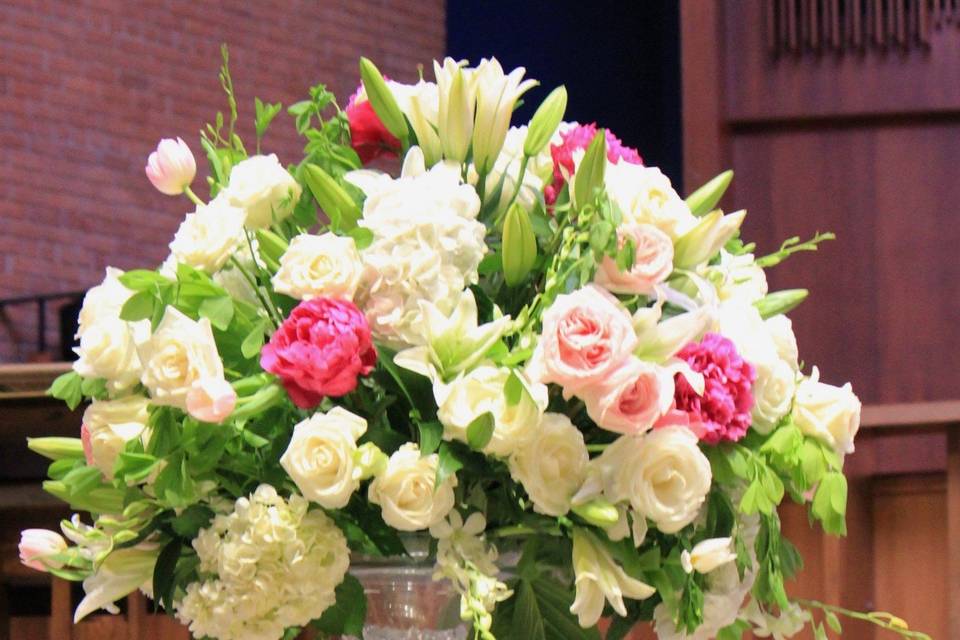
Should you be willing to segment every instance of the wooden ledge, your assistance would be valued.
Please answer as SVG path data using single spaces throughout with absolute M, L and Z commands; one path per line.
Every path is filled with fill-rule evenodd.
M 863 407 L 861 425 L 865 428 L 876 429 L 913 427 L 911 428 L 942 427 L 950 425 L 960 425 L 960 400 L 888 404 L 869 405 Z

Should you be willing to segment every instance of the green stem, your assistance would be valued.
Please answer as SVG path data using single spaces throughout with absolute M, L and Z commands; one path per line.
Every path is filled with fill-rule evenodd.
M 524 155 L 522 159 L 514 193 L 504 209 L 504 211 L 508 210 L 516 200 L 522 188 L 523 182 L 530 157 L 525 155 Z M 498 222 L 502 222 L 503 214 Z
M 588 452 L 593 452 L 602 453 L 611 445 L 607 444 L 587 444 L 586 447 Z
M 196 205 L 199 206 L 204 205 L 203 201 L 193 192 L 188 184 L 184 189 L 183 193 Z
M 256 296 L 267 313 L 269 318 L 274 325 L 274 328 L 278 328 L 282 322 L 277 319 L 278 315 L 276 311 L 269 302 L 263 295 L 255 279 L 243 265 L 237 260 L 235 256 L 231 256 L 230 261 L 240 272 L 251 286 Z
M 531 535 L 548 535 L 556 537 L 562 535 L 561 531 L 557 528 L 543 529 L 538 529 L 525 525 L 512 525 L 498 528 L 488 532 L 490 536 L 503 538 L 508 537 L 517 537 Z
M 850 610 L 839 606 L 826 604 L 815 600 L 799 599 L 795 602 L 808 609 L 818 609 L 828 612 L 867 622 L 889 631 L 896 633 L 902 637 L 914 640 L 932 640 L 930 636 L 918 631 L 911 631 L 903 620 L 886 612 L 863 612 Z
M 237 402 L 237 407 L 229 418 L 232 420 L 240 420 L 245 419 L 263 412 L 264 410 L 277 404 L 285 397 L 285 391 L 277 384 L 270 384 L 257 392 L 251 396 L 245 397 L 241 397 Z

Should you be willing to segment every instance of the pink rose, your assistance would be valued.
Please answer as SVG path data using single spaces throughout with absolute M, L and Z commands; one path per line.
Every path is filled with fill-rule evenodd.
M 186 397 L 187 412 L 196 419 L 207 423 L 218 424 L 222 422 L 232 413 L 237 401 L 237 396 L 232 386 L 222 378 L 206 378 L 194 382 Z
M 653 364 L 631 357 L 617 369 L 605 377 L 597 384 L 582 389 L 577 395 L 585 402 L 588 414 L 596 424 L 607 430 L 625 434 L 642 433 L 650 429 L 669 408 L 673 401 L 674 385 L 670 373 Z
M 67 545 L 63 537 L 53 531 L 42 529 L 27 529 L 22 531 L 19 546 L 20 561 L 26 566 L 39 571 L 47 571 L 51 568 L 59 569 L 64 563 L 47 559 L 66 550 Z
M 293 402 L 300 408 L 314 408 L 325 398 L 342 396 L 356 389 L 358 376 L 370 374 L 376 362 L 377 354 L 372 342 L 370 330 L 364 315 L 352 302 L 321 297 L 299 303 L 263 348 L 261 356 L 261 367 L 279 377 Z
M 541 337 L 531 361 L 529 375 L 542 383 L 553 382 L 561 385 L 566 395 L 577 394 L 579 390 L 602 381 L 604 377 L 621 367 L 638 343 L 629 314 L 610 293 L 594 285 L 589 285 L 573 293 L 559 296 L 544 314 Z
M 359 97 L 363 86 L 360 86 L 348 102 L 345 112 L 348 119 L 351 136 L 351 144 L 364 165 L 381 156 L 396 157 L 401 148 L 400 141 L 390 133 L 375 112 L 369 100 Z
M 653 225 L 645 224 L 625 224 L 618 229 L 619 246 L 623 246 L 628 239 L 633 241 L 635 249 L 633 266 L 627 271 L 620 271 L 614 259 L 605 256 L 595 276 L 595 282 L 612 292 L 628 294 L 648 294 L 652 292 L 655 285 L 665 280 L 673 270 L 674 247 L 670 237 Z

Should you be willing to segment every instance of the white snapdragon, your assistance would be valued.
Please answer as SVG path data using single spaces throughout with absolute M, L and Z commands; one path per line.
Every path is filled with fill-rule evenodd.
M 804 434 L 820 439 L 826 443 L 842 456 L 854 452 L 854 439 L 859 429 L 862 405 L 858 397 L 854 394 L 850 383 L 838 387 L 820 382 L 818 369 L 814 367 L 812 374 L 809 378 L 803 380 L 798 386 L 794 411 L 794 422 Z
M 374 233 L 373 243 L 360 253 L 367 271 L 357 297 L 367 317 L 374 336 L 380 343 L 397 349 L 424 344 L 422 301 L 431 301 L 444 315 L 452 312 L 466 286 L 478 282 L 477 268 L 486 251 L 484 225 L 476 220 L 481 203 L 471 185 L 461 183 L 459 168 L 442 162 L 426 172 L 422 153 L 415 148 L 408 152 L 401 178 L 394 180 L 365 180 L 361 182 L 368 190 L 360 224 Z
M 391 455 L 385 469 L 375 477 L 368 490 L 368 497 L 371 502 L 380 506 L 384 521 L 393 528 L 403 531 L 414 531 L 427 529 L 443 519 L 453 507 L 455 502 L 454 489 L 457 481 L 454 475 L 449 476 L 439 487 L 435 485 L 439 460 L 438 454 L 421 457 L 419 448 L 414 443 L 407 443 Z
M 293 211 L 303 190 L 296 181 L 283 167 L 275 154 L 252 156 L 238 163 L 232 168 L 228 184 L 220 196 L 228 203 L 245 211 L 245 225 L 252 229 L 265 228 L 288 217 Z
M 341 530 L 320 510 L 310 510 L 307 500 L 296 494 L 285 500 L 269 484 L 259 486 L 251 496 L 237 500 L 232 513 L 216 516 L 209 527 L 201 531 L 193 544 L 199 558 L 201 572 L 206 577 L 189 585 L 184 596 L 176 605 L 178 618 L 198 637 L 207 636 L 221 640 L 256 640 L 281 637 L 287 627 L 302 626 L 319 617 L 335 600 L 335 588 L 342 582 L 349 565 L 349 550 Z
M 529 442 L 518 448 L 509 460 L 509 467 L 512 477 L 521 483 L 533 502 L 535 512 L 551 516 L 563 516 L 569 511 L 572 497 L 579 489 L 585 480 L 589 458 L 582 434 L 564 414 L 545 413 L 535 434 Z
M 482 365 L 469 372 L 461 375 L 451 383 L 435 390 L 438 407 L 437 417 L 444 426 L 444 439 L 467 442 L 467 429 L 474 420 L 488 412 L 494 417 L 493 435 L 483 451 L 489 454 L 506 457 L 527 443 L 535 436 L 548 401 L 546 385 L 529 381 L 521 372 L 502 367 Z M 521 389 L 518 401 L 512 405 L 507 401 L 505 389 L 511 376 L 516 376 L 520 383 Z
M 344 508 L 359 485 L 360 469 L 356 463 L 357 451 L 356 440 L 366 432 L 367 424 L 364 419 L 340 407 L 335 407 L 326 413 L 317 413 L 296 425 L 290 442 L 280 462 L 305 498 L 329 509 Z
M 300 300 L 308 300 L 320 296 L 352 300 L 361 280 L 363 266 L 353 238 L 337 236 L 331 233 L 319 235 L 300 234 L 292 239 L 287 250 L 280 258 L 280 268 L 271 280 L 275 290 Z
M 98 468 L 109 481 L 113 478 L 115 461 L 130 440 L 141 437 L 145 442 L 148 434 L 147 423 L 149 419 L 148 406 L 148 399 L 142 396 L 134 395 L 115 400 L 95 400 L 86 409 L 83 416 L 83 438 L 88 443 L 89 455 L 94 466 Z
M 187 214 L 177 231 L 169 247 L 174 260 L 211 274 L 221 269 L 235 252 L 246 241 L 243 227 L 245 214 L 243 210 L 232 205 L 221 195 L 206 205 L 198 205 L 195 212 Z

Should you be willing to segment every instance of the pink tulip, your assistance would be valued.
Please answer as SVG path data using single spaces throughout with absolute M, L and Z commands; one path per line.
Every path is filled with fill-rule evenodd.
M 187 396 L 187 410 L 190 415 L 200 421 L 216 424 L 223 422 L 234 410 L 237 398 L 235 391 L 227 381 L 221 378 L 211 378 L 195 381 Z
M 196 174 L 196 164 L 194 156 L 185 142 L 181 138 L 175 139 L 162 139 L 158 145 L 157 150 L 150 154 L 145 170 L 147 176 L 153 185 L 162 193 L 169 195 L 180 195 L 192 182 Z
M 29 529 L 22 531 L 19 546 L 20 561 L 26 566 L 39 571 L 47 571 L 51 568 L 60 568 L 63 563 L 50 560 L 48 558 L 66 550 L 68 546 L 62 536 L 53 531 L 42 529 Z
M 81 426 L 80 436 L 85 459 L 88 466 L 94 466 L 92 435 L 87 425 L 84 422 Z

